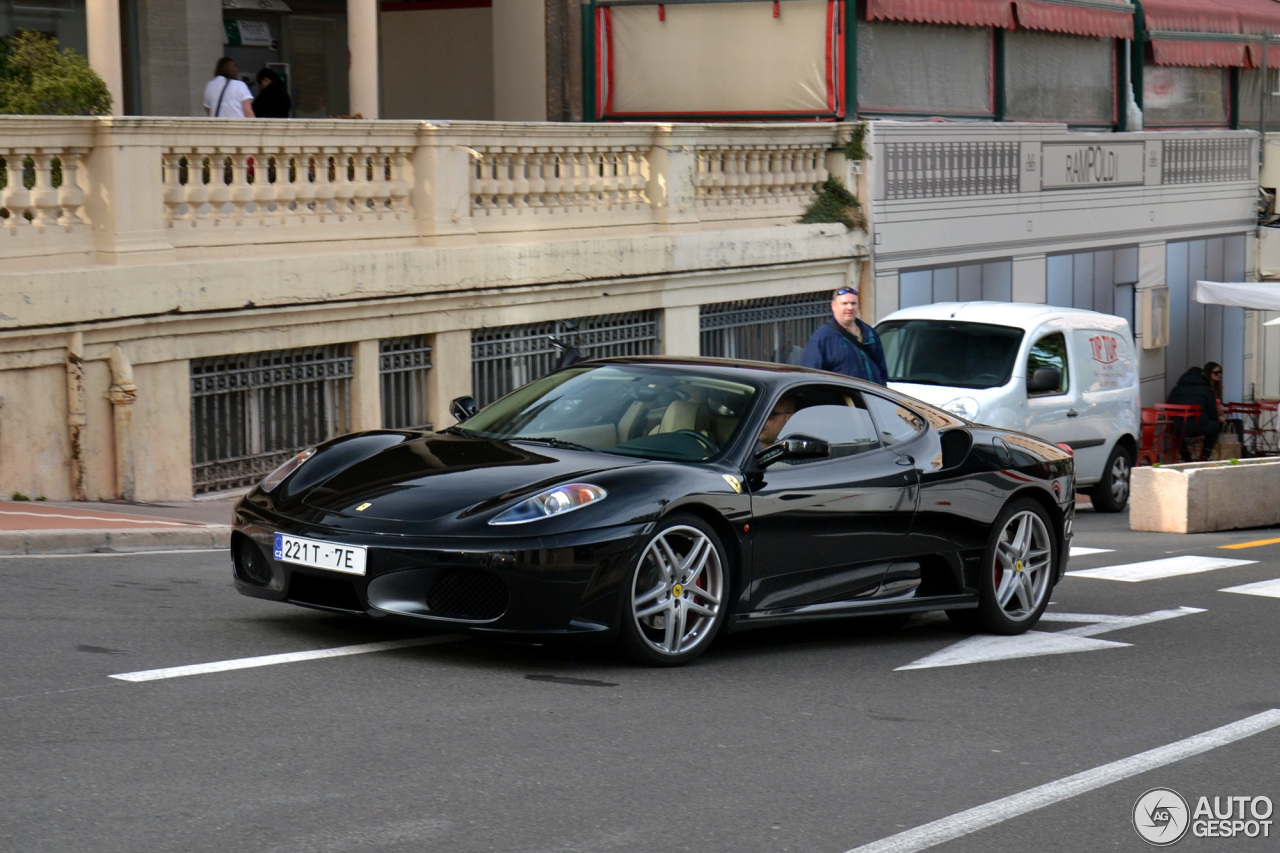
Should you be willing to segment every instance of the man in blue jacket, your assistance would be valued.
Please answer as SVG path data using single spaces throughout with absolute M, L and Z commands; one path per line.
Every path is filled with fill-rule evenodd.
M 884 352 L 879 337 L 873 328 L 858 318 L 859 298 L 857 289 L 845 287 L 835 291 L 831 304 L 833 317 L 815 331 L 807 343 L 802 360 L 803 366 L 836 372 L 883 385 L 887 385 L 888 373 Z

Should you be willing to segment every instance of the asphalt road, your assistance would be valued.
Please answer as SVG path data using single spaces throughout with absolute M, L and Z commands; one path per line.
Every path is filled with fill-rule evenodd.
M 1262 810 L 1264 797 L 1280 805 L 1280 659 L 1276 637 L 1280 597 L 1221 590 L 1280 579 L 1280 529 L 1186 536 L 1130 533 L 1124 518 L 1083 512 L 1078 518 L 1076 547 L 1107 550 L 1073 557 L 1071 571 L 1098 569 L 1173 557 L 1244 561 L 1187 574 L 1136 581 L 1071 575 L 1058 588 L 1039 632 L 1015 641 L 965 637 L 939 615 L 920 616 L 894 631 L 849 622 L 726 636 L 690 668 L 653 671 L 623 663 L 606 650 L 509 646 L 441 636 L 413 646 L 421 632 L 250 599 L 234 593 L 224 552 L 0 558 L 0 851 L 261 851 L 265 853 L 696 851 L 1082 851 L 1151 849 L 1132 826 L 1134 803 L 1151 788 L 1171 788 L 1188 802 Z M 1183 837 L 1177 851 L 1277 850 L 1279 811 L 1266 839 Z M 373 644 L 391 648 L 338 656 L 249 659 Z M 1274 543 L 1236 549 L 1219 547 L 1270 539 Z

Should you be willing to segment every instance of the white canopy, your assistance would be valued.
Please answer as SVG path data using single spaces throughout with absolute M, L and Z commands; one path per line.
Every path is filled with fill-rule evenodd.
M 1252 309 L 1280 311 L 1280 282 L 1253 282 L 1227 283 L 1203 281 L 1196 281 L 1195 301 L 1207 304 L 1217 304 Z

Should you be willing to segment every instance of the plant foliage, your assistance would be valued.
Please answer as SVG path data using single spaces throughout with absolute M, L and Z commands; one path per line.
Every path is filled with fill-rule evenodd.
M 862 227 L 865 221 L 858 199 L 834 176 L 829 176 L 821 186 L 815 199 L 801 216 L 800 222 L 805 224 L 820 223 L 841 223 L 851 230 Z
M 86 58 L 70 49 L 58 50 L 58 40 L 25 30 L 16 36 L 0 38 L 0 114 L 43 115 L 107 115 L 111 112 L 112 99 L 104 81 L 89 65 Z

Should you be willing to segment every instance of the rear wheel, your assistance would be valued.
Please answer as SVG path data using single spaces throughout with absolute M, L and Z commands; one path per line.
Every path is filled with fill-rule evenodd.
M 719 538 L 709 525 L 694 516 L 675 516 L 662 522 L 650 537 L 623 591 L 624 596 L 621 637 L 624 648 L 633 659 L 649 665 L 674 666 L 687 663 L 703 652 L 713 639 L 726 617 L 728 605 L 728 562 Z
M 1122 511 L 1126 507 L 1129 498 L 1132 467 L 1132 456 L 1126 448 L 1118 444 L 1113 450 L 1109 457 L 1104 470 L 1102 479 L 1089 492 L 1095 510 L 1110 513 Z
M 1024 499 L 1012 502 L 1003 510 L 993 528 L 984 557 L 979 606 L 976 611 L 969 611 L 983 629 L 996 634 L 1011 635 L 1023 633 L 1036 624 L 1047 604 L 1055 570 L 1057 545 L 1046 510 L 1034 501 Z

